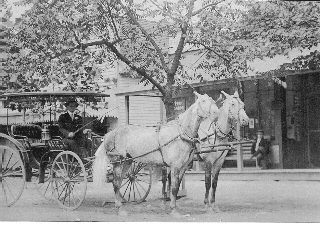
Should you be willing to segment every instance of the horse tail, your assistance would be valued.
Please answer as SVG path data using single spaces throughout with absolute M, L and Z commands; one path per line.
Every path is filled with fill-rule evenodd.
M 108 167 L 108 161 L 110 164 L 110 162 L 106 153 L 104 142 L 103 141 L 95 153 L 95 157 L 93 165 L 93 170 L 92 175 L 93 173 L 93 179 L 94 185 L 98 186 L 102 186 L 106 181 L 106 176 Z

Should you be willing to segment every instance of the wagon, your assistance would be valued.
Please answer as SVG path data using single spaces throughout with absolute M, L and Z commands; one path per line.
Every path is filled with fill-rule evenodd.
M 86 149 L 87 155 L 82 157 L 71 151 L 65 146 L 59 133 L 59 129 L 56 123 L 56 102 L 59 101 L 63 102 L 66 98 L 75 97 L 85 104 L 96 101 L 109 95 L 89 92 L 26 92 L 24 93 L 8 93 L 3 95 L 6 99 L 6 107 L 11 107 L 14 105 L 23 109 L 30 107 L 36 102 L 41 104 L 42 107 L 48 104 L 49 123 L 35 124 L 12 125 L 7 134 L 0 133 L 0 180 L 2 192 L 7 206 L 11 206 L 18 200 L 22 193 L 26 182 L 33 182 L 37 187 L 38 192 L 47 199 L 56 201 L 60 207 L 72 210 L 79 207 L 85 198 L 88 183 L 92 181 L 92 166 L 94 159 L 94 154 L 102 140 L 103 136 L 96 134 L 92 132 L 88 132 L 85 138 L 89 144 Z M 134 162 L 127 173 L 123 184 L 121 188 L 122 201 L 139 203 L 145 200 L 149 193 L 151 186 L 151 170 L 143 164 Z M 112 171 L 106 177 L 107 182 L 112 182 Z M 92 121 L 84 124 L 83 128 L 90 125 Z

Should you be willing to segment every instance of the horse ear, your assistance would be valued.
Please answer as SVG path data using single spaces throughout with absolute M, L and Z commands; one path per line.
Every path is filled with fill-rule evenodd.
M 218 102 L 223 100 L 223 96 L 220 94 L 218 99 L 215 101 Z
M 194 94 L 195 94 L 197 98 L 200 98 L 202 95 L 198 93 L 195 91 L 194 90 Z
M 231 96 L 223 91 L 220 92 L 224 95 L 225 95 L 226 98 L 229 98 Z
M 239 95 L 237 89 L 234 94 L 234 97 L 239 98 Z

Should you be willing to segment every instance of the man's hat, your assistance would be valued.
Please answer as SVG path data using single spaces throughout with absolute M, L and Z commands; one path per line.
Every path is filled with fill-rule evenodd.
M 264 131 L 260 129 L 256 131 L 258 132 L 256 133 L 260 133 L 264 134 Z
M 74 99 L 68 99 L 65 103 L 66 108 L 69 104 L 74 103 L 75 103 L 77 107 L 79 105 L 77 101 Z

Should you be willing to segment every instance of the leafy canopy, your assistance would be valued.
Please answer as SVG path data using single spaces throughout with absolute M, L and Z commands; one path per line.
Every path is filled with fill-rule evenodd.
M 22 85 L 36 88 L 51 83 L 66 84 L 66 89 L 98 89 L 98 83 L 101 83 L 103 68 L 113 66 L 115 61 L 119 59 L 123 63 L 121 73 L 140 77 L 142 82 L 153 84 L 164 96 L 171 92 L 174 84 L 183 84 L 189 80 L 200 79 L 243 76 L 250 69 L 247 62 L 256 58 L 273 57 L 279 54 L 288 54 L 292 48 L 310 48 L 319 44 L 319 14 L 320 6 L 318 2 L 261 1 L 229 0 L 177 0 L 173 1 L 143 0 L 63 0 L 45 0 L 37 1 L 25 0 L 20 4 L 32 4 L 32 8 L 24 14 L 20 23 L 12 30 L 10 39 L 17 51 L 8 59 L 8 67 L 11 72 L 18 74 L 17 79 Z M 188 57 L 185 51 L 192 51 L 196 57 L 191 68 L 181 62 Z

